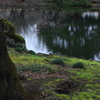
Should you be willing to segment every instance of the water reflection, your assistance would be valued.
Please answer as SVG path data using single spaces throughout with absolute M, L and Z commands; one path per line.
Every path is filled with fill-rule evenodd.
M 41 52 L 44 53 L 48 54 L 51 52 L 48 52 L 46 45 L 47 44 L 44 44 L 42 39 L 38 38 L 38 33 L 37 24 L 36 24 L 32 26 L 29 26 L 28 31 L 27 29 L 28 33 L 26 35 L 23 30 L 23 32 L 21 32 L 21 35 L 25 38 L 26 42 L 26 46 L 29 50 L 33 50 L 37 53 Z
M 98 12 L 90 12 L 92 13 L 88 12 L 84 12 L 82 15 L 83 18 L 87 16 L 89 17 L 90 16 L 96 18 L 94 19 L 98 19 Z
M 26 42 L 26 47 L 30 50 L 34 50 L 37 54 L 38 52 L 45 53 L 59 53 L 65 55 L 71 56 L 88 59 L 100 60 L 100 12 L 81 12 L 77 13 L 71 12 L 60 12 L 58 16 L 47 24 L 43 23 L 44 22 L 43 19 L 48 12 L 48 11 L 44 10 L 46 11 L 27 10 L 23 9 L 18 10 L 16 9 L 11 9 L 9 10 L 1 10 L 1 12 L 2 16 L 6 18 L 12 22 L 16 27 L 16 29 L 17 33 L 22 35 L 25 38 Z M 51 10 L 50 13 L 52 12 L 53 13 Z M 40 27 L 43 26 L 42 28 Z

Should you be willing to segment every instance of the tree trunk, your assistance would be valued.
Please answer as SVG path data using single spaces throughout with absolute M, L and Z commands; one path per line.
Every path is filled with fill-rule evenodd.
M 20 83 L 16 69 L 15 65 L 14 64 L 9 57 L 8 52 L 7 54 L 7 49 L 4 33 L 4 25 L 1 17 L 0 20 L 0 100 L 25 100 L 25 96 L 24 95 L 25 93 L 23 88 Z

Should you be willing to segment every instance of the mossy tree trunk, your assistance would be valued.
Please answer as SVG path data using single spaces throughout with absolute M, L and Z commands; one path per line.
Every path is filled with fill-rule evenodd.
M 20 83 L 16 69 L 15 65 L 14 64 L 9 57 L 8 53 L 7 52 L 6 40 L 5 39 L 4 32 L 3 28 L 4 29 L 2 18 L 0 18 L 0 100 L 25 100 L 25 96 L 23 95 L 25 95 L 24 90 Z

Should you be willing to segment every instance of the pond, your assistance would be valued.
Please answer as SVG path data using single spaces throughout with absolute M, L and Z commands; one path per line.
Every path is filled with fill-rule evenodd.
M 26 46 L 28 50 L 32 50 L 36 52 L 37 53 L 43 53 L 47 54 L 52 53 L 64 55 L 81 58 L 85 59 L 98 60 L 99 62 L 100 58 L 100 12 L 96 11 L 75 12 L 71 11 L 60 11 L 57 16 L 52 19 L 53 20 L 47 20 L 56 14 L 54 13 L 57 11 L 43 10 L 25 9 L 0 9 L 0 14 L 4 17 L 6 18 L 14 24 L 16 28 L 16 33 L 17 33 L 24 37 L 26 42 Z

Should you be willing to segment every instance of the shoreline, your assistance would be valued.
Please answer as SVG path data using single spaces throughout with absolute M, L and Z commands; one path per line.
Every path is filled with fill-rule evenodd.
M 5 2 L 7 3 L 0 1 L 0 10 L 2 7 L 2 9 L 6 8 L 4 9 L 11 8 L 27 8 L 25 9 L 30 8 L 37 8 L 35 7 L 39 8 L 44 7 L 49 7 L 50 6 L 51 8 L 52 4 L 47 4 L 44 2 L 37 2 L 35 1 L 31 3 L 29 2 L 12 2 L 14 3 L 10 2 Z M 100 10 L 100 4 L 92 4 L 91 10 L 92 9 Z M 87 8 L 87 7 L 86 6 L 86 8 Z

